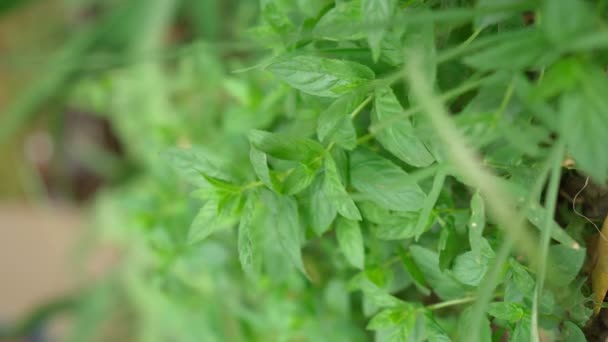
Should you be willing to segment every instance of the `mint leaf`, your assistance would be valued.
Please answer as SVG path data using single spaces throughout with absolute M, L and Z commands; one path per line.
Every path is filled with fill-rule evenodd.
M 293 24 L 285 14 L 286 13 L 281 12 L 275 3 L 269 1 L 263 8 L 262 13 L 262 17 L 267 24 L 278 34 L 283 36 L 295 30 L 295 28 Z
M 390 87 L 381 87 L 376 89 L 375 94 L 373 124 L 377 126 L 386 125 L 387 127 L 381 130 L 376 134 L 376 138 L 382 145 L 385 148 L 397 157 L 410 165 L 418 167 L 426 167 L 432 163 L 434 159 L 424 144 L 418 137 L 416 132 L 409 118 L 396 119 L 403 115 L 404 110 Z
M 269 65 L 267 69 L 280 79 L 297 89 L 312 95 L 327 97 L 338 97 L 367 84 L 374 79 L 374 72 L 366 66 L 354 62 L 311 56 L 296 56 L 294 57 L 286 57 Z
M 549 254 L 549 259 L 551 260 L 550 267 L 547 271 L 548 273 L 548 277 L 554 285 L 562 287 L 567 285 L 572 282 L 579 273 L 582 267 L 586 257 L 586 249 L 582 248 L 573 249 L 569 246 L 559 245 L 554 245 L 550 247 Z
M 563 44 L 577 38 L 577 36 L 589 29 L 593 21 L 593 15 L 584 1 L 578 0 L 569 0 L 559 1 L 545 0 L 543 5 L 541 14 L 544 19 L 541 22 L 542 28 L 549 39 L 555 43 L 559 44 Z
M 469 221 L 469 243 L 474 253 L 478 256 L 482 255 L 481 245 L 483 237 L 483 231 L 485 227 L 486 222 L 485 211 L 485 206 L 482 198 L 480 193 L 478 191 L 472 196 L 470 204 L 471 210 L 471 215 Z
M 371 301 L 375 305 L 379 307 L 393 307 L 401 305 L 403 302 L 399 299 L 391 295 L 384 289 L 380 287 L 369 279 L 367 273 L 371 271 L 368 270 L 361 273 L 356 276 L 351 280 L 350 287 L 354 289 L 358 289 L 362 291 L 367 299 Z
M 305 213 L 308 222 L 315 233 L 319 236 L 326 232 L 337 215 L 337 211 L 335 201 L 327 192 L 325 187 L 326 177 L 325 173 L 319 173 L 309 188 L 305 192 L 306 201 L 304 203 Z
M 515 330 L 514 330 L 510 341 L 515 342 L 526 342 L 530 341 L 532 335 L 531 332 L 531 324 L 530 319 L 523 319 L 519 321 L 519 322 L 516 326 Z
M 563 325 L 562 332 L 562 336 L 564 341 L 573 342 L 585 342 L 588 340 L 587 339 L 584 334 L 579 327 L 575 324 L 569 321 L 565 321 Z
M 510 322 L 516 322 L 520 320 L 524 317 L 525 313 L 524 309 L 521 305 L 516 303 L 498 302 L 494 302 L 489 305 L 488 312 L 489 315 L 501 320 L 504 320 Z
M 365 33 L 362 29 L 361 15 L 362 16 L 360 1 L 343 1 L 337 3 L 335 7 L 329 10 L 319 21 L 316 25 L 313 31 L 314 36 L 322 39 L 333 40 L 357 40 L 365 37 Z
M 343 186 L 334 161 L 331 156 L 327 156 L 325 160 L 325 173 L 324 188 L 325 192 L 329 197 L 329 199 L 335 203 L 336 209 L 342 216 L 352 220 L 361 220 L 361 215 L 357 207 Z
M 518 70 L 535 65 L 546 53 L 551 51 L 543 35 L 537 30 L 527 29 L 521 31 L 518 36 L 514 37 L 512 33 L 506 34 L 503 39 L 497 41 L 491 47 L 464 58 L 464 62 L 471 67 L 484 71 L 497 69 Z
M 295 137 L 285 134 L 268 132 L 257 130 L 251 130 L 248 135 L 251 145 L 255 148 L 269 155 L 278 159 L 304 161 L 309 161 L 324 154 L 324 148 L 318 142 L 308 139 Z
M 467 291 L 465 286 L 464 286 L 453 278 L 448 274 L 443 272 L 439 269 L 439 258 L 437 254 L 423 247 L 414 245 L 410 247 L 411 255 L 416 264 L 424 275 L 426 280 L 436 294 L 443 299 L 446 300 L 457 298 Z
M 329 142 L 333 141 L 342 147 L 348 149 L 352 149 L 356 143 L 356 133 L 349 114 L 350 114 L 364 101 L 364 94 L 360 92 L 355 92 L 343 96 L 334 101 L 329 107 L 320 114 L 317 125 L 317 135 L 319 139 L 324 142 Z
M 301 248 L 302 242 L 302 233 L 300 225 L 298 209 L 297 204 L 293 197 L 280 195 L 266 191 L 264 195 L 265 202 L 270 209 L 273 222 L 273 227 L 279 242 L 283 250 L 293 265 L 306 276 L 307 275 L 302 258 Z
M 313 181 L 318 171 L 318 167 L 300 163 L 292 172 L 288 175 L 283 184 L 283 193 L 290 195 L 297 194 L 309 186 Z
M 405 303 L 397 307 L 386 309 L 381 311 L 373 317 L 367 325 L 367 329 L 372 330 L 386 329 L 391 327 L 398 326 L 408 330 L 413 330 L 417 316 L 417 308 L 409 303 Z
M 575 161 L 577 166 L 599 183 L 604 183 L 608 176 L 608 154 L 605 150 L 606 132 L 608 132 L 608 99 L 605 95 L 608 90 L 608 81 L 600 70 L 596 68 L 589 68 L 589 73 L 584 82 L 579 83 L 579 88 L 577 92 L 569 93 L 562 96 L 560 103 L 560 111 L 561 121 L 560 130 L 567 144 L 568 151 Z M 595 72 L 600 73 L 595 76 Z
M 489 267 L 490 260 L 482 256 L 476 255 L 476 253 L 471 252 L 467 252 L 455 258 L 453 270 L 455 278 L 464 284 L 472 286 L 477 286 L 481 282 Z
M 378 205 L 387 209 L 398 211 L 416 211 L 421 209 L 425 196 L 419 186 L 412 181 L 406 172 L 388 160 L 383 158 L 376 154 L 364 149 L 358 149 L 351 153 L 351 162 L 350 166 L 351 180 L 353 186 L 370 200 Z
M 336 225 L 336 234 L 339 245 L 342 252 L 351 265 L 362 270 L 364 267 L 364 258 L 365 258 L 363 237 L 359 225 L 357 221 L 342 218 L 338 218 Z
M 268 188 L 273 189 L 276 187 L 271 177 L 270 171 L 268 165 L 267 158 L 266 154 L 253 147 L 250 150 L 250 161 L 254 171 L 257 176 Z
M 394 0 L 361 0 L 361 12 L 363 15 L 363 23 L 367 32 L 367 37 L 368 43 L 371 49 L 374 61 L 378 61 L 381 51 L 381 43 L 388 24 L 389 24 L 394 13 L 394 8 L 396 4 Z
M 252 193 L 247 199 L 243 210 L 238 229 L 238 250 L 239 260 L 243 269 L 246 274 L 253 275 L 257 273 L 260 266 L 260 247 L 257 242 L 254 230 L 254 218 L 256 211 L 257 197 L 257 193 Z
M 227 228 L 232 224 L 231 220 L 219 216 L 218 199 L 216 198 L 212 198 L 205 203 L 196 216 L 193 221 L 188 232 L 188 243 L 193 244 L 201 241 L 218 231 Z

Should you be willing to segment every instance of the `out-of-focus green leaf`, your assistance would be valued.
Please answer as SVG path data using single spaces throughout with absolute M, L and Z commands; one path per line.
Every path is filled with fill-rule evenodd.
M 385 148 L 400 159 L 413 166 L 420 167 L 425 167 L 432 163 L 434 159 L 424 144 L 419 138 L 409 118 L 402 119 L 395 121 L 396 118 L 403 115 L 404 110 L 390 87 L 388 87 L 376 88 L 374 106 L 374 125 L 383 125 L 383 123 L 390 122 L 387 127 L 378 132 L 376 137 L 381 144 Z
M 353 92 L 352 94 L 348 94 L 341 97 L 336 100 L 325 110 L 320 114 L 317 125 L 317 135 L 320 141 L 334 141 L 344 148 L 353 149 L 353 140 L 356 140 L 356 134 L 349 114 L 350 114 L 363 102 L 364 98 L 363 93 L 357 92 Z
M 260 247 L 257 242 L 255 234 L 254 217 L 256 210 L 257 200 L 258 200 L 256 195 L 252 195 L 247 198 L 246 203 L 244 207 L 238 228 L 238 249 L 239 259 L 244 272 L 250 275 L 253 275 L 257 273 L 260 266 Z
M 359 1 L 342 1 L 337 3 L 335 7 L 328 11 L 319 21 L 314 28 L 313 32 L 316 37 L 331 40 L 353 40 L 360 39 L 365 37 L 365 31 L 363 30 L 361 18 L 362 18 L 361 6 Z
M 364 268 L 365 256 L 363 236 L 359 225 L 357 221 L 341 218 L 336 222 L 336 236 L 341 250 L 350 264 L 357 268 L 362 269 Z
M 457 298 L 467 291 L 465 286 L 464 286 L 447 273 L 442 272 L 439 268 L 439 258 L 437 254 L 429 250 L 415 245 L 410 247 L 412 257 L 424 275 L 427 281 L 435 293 L 440 297 L 445 300 Z
M 491 303 L 488 309 L 488 314 L 498 319 L 504 320 L 510 322 L 516 322 L 520 320 L 524 317 L 525 313 L 524 308 L 520 305 L 516 303 L 497 302 Z
M 272 133 L 258 130 L 254 130 L 249 133 L 249 141 L 255 148 L 273 157 L 286 160 L 309 161 L 323 154 L 325 149 L 317 142 L 309 139 L 294 137 L 286 134 Z
M 349 92 L 366 85 L 374 78 L 374 72 L 366 66 L 354 62 L 311 56 L 296 56 L 294 57 L 285 57 L 269 65 L 267 69 L 273 73 L 276 77 L 284 81 L 293 87 L 306 93 L 313 95 L 328 97 L 338 97 Z
M 273 221 L 273 227 L 279 242 L 284 252 L 295 267 L 305 275 L 307 275 L 303 262 L 301 249 L 302 243 L 302 233 L 300 225 L 298 209 L 296 201 L 291 197 L 265 192 L 263 197 L 270 210 Z
M 373 58 L 376 62 L 379 58 L 381 53 L 381 43 L 385 33 L 387 25 L 389 25 L 393 16 L 396 3 L 396 0 L 361 0 L 361 12 L 364 26 L 367 33 L 367 38 L 372 53 Z
M 357 207 L 354 202 L 346 191 L 339 177 L 335 162 L 331 156 L 325 158 L 325 173 L 324 190 L 330 200 L 334 202 L 336 206 L 336 210 L 343 216 L 351 220 L 361 220 L 361 215 Z
M 351 162 L 350 169 L 352 185 L 359 191 L 376 204 L 387 209 L 399 211 L 416 211 L 420 209 L 424 201 L 425 195 L 417 184 L 414 184 L 406 172 L 388 160 L 381 157 L 364 149 L 357 149 L 351 155 Z

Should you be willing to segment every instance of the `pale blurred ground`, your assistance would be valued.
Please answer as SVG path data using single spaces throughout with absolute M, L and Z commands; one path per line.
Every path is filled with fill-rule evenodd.
M 74 276 L 74 246 L 83 228 L 83 215 L 77 210 L 64 205 L 57 205 L 50 207 L 39 207 L 13 202 L 0 202 L 0 321 L 11 322 L 24 316 L 40 304 L 67 294 L 76 287 Z

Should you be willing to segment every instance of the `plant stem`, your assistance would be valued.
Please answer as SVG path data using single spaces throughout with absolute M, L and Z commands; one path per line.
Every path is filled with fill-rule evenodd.
M 473 302 L 478 298 L 476 297 L 472 296 L 470 297 L 466 297 L 452 300 L 426 306 L 426 309 L 433 311 L 449 307 L 454 306 L 465 304 Z
M 539 341 L 538 316 L 538 311 L 545 281 L 548 262 L 550 241 L 551 237 L 551 230 L 553 222 L 553 217 L 555 212 L 561 176 L 561 168 L 564 152 L 564 144 L 560 139 L 557 143 L 552 156 L 550 160 L 552 165 L 548 188 L 545 197 L 545 216 L 541 236 L 541 245 L 539 263 L 537 269 L 537 279 L 531 318 L 532 322 L 531 327 L 531 341 Z
M 468 147 L 469 145 L 464 137 L 452 121 L 449 114 L 443 105 L 441 100 L 434 95 L 430 83 L 423 74 L 422 60 L 420 54 L 412 54 L 410 63 L 408 65 L 408 80 L 414 97 L 418 102 L 429 119 L 438 137 L 443 143 L 454 166 L 459 169 L 460 176 L 464 178 L 466 183 L 477 187 L 486 200 L 491 214 L 497 222 L 514 240 L 520 251 L 526 255 L 533 261 L 537 261 L 538 257 L 536 250 L 535 237 L 527 231 L 526 226 L 520 223 L 522 215 L 514 209 L 515 202 L 512 198 L 511 194 L 502 188 L 497 177 L 488 170 L 484 168 L 475 152 Z

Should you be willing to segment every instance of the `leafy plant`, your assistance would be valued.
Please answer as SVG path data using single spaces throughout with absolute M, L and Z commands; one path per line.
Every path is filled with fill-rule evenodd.
M 496 341 L 585 340 L 582 329 L 592 317 L 591 291 L 582 268 L 586 258 L 586 237 L 597 233 L 593 229 L 577 230 L 584 223 L 559 196 L 565 158 L 573 159 L 577 171 L 604 185 L 608 176 L 608 156 L 602 148 L 608 144 L 608 80 L 605 73 L 607 41 L 604 1 L 331 0 L 261 0 L 254 26 L 236 34 L 257 44 L 242 57 L 225 54 L 220 44 L 204 44 L 181 58 L 171 70 L 161 61 L 144 62 L 108 76 L 108 82 L 93 83 L 102 95 L 98 103 L 125 141 L 128 153 L 144 170 L 130 185 L 101 197 L 98 204 L 103 231 L 123 242 L 128 256 L 117 280 L 137 315 L 138 336 L 145 340 L 283 340 L 344 341 L 373 339 L 380 341 Z M 241 3 L 242 13 L 252 13 L 252 4 Z

